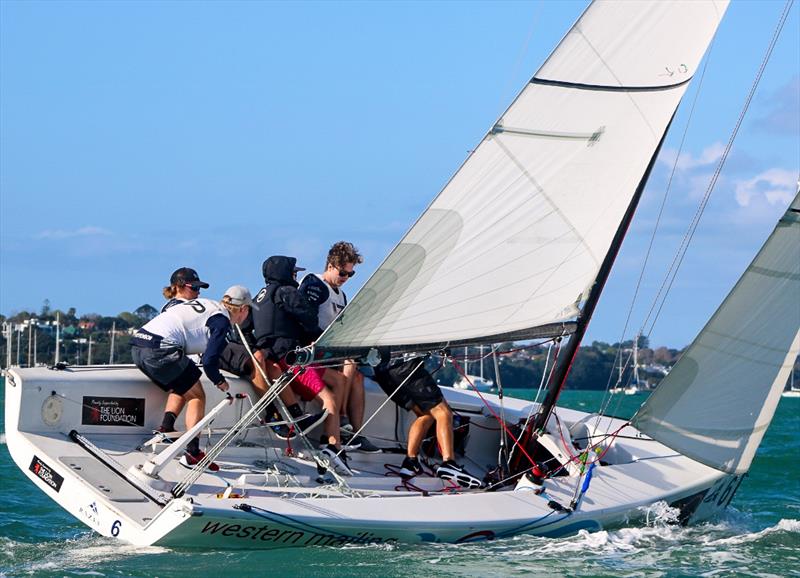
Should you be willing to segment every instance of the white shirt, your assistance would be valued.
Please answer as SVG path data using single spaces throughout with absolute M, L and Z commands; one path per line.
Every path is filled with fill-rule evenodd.
M 319 327 L 323 330 L 327 328 L 347 305 L 347 299 L 343 290 L 335 288 L 326 282 L 322 274 L 315 273 L 304 276 L 301 285 L 311 282 L 318 285 L 321 283 L 327 288 L 327 299 L 320 302 L 319 306 L 318 319 Z M 317 279 L 307 279 L 312 276 Z
M 186 354 L 204 353 L 208 343 L 210 332 L 207 326 L 208 319 L 215 315 L 222 315 L 229 320 L 229 313 L 219 302 L 209 299 L 199 298 L 174 305 L 144 325 L 142 329 L 152 334 L 162 337 L 162 340 L 182 347 Z

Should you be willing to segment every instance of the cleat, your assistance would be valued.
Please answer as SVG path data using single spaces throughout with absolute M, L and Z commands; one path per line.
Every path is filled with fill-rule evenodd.
M 340 453 L 333 445 L 329 444 L 323 447 L 322 447 L 320 452 L 329 462 L 331 466 L 338 474 L 346 476 L 351 476 L 354 474 L 346 464 L 347 458 L 346 453 L 343 449 Z M 336 456 L 338 452 L 340 455 Z
M 465 488 L 479 488 L 483 486 L 482 481 L 468 473 L 462 466 L 457 464 L 454 461 L 450 460 L 443 463 L 436 468 L 436 476 L 442 479 L 452 481 Z
M 418 459 L 418 458 L 405 457 L 405 458 L 398 473 L 403 479 L 412 478 L 418 475 L 422 475 L 424 471 Z
M 193 455 L 187 452 L 180 458 L 179 463 L 186 468 L 192 469 L 201 461 L 205 458 L 205 453 L 201 451 L 198 455 Z M 216 463 L 210 462 L 205 468 L 207 471 L 216 472 L 220 469 Z

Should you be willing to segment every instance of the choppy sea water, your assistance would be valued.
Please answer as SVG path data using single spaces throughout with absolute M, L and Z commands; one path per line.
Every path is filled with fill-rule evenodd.
M 2 470 L 0 500 L 0 576 L 53 576 L 174 577 L 206 575 L 251 576 L 399 577 L 410 576 L 655 576 L 662 577 L 717 576 L 800 577 L 800 440 L 800 398 L 783 398 L 748 476 L 743 482 L 727 512 L 720 519 L 690 528 L 671 524 L 669 509 L 655 506 L 649 514 L 649 524 L 555 539 L 526 536 L 489 542 L 454 545 L 447 544 L 351 546 L 340 549 L 323 548 L 270 551 L 197 551 L 127 546 L 95 534 L 64 511 L 29 482 L 12 461 L 5 446 L 5 436 L 0 433 L 0 466 Z M 599 408 L 602 392 L 565 391 L 559 404 L 587 411 Z M 646 396 L 622 396 L 612 402 L 612 414 L 630 416 Z M 4 413 L 0 406 L 0 425 Z

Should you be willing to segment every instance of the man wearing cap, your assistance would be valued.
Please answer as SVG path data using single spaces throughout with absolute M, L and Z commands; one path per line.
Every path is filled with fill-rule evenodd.
M 247 318 L 252 301 L 249 291 L 240 285 L 229 288 L 220 302 L 202 298 L 193 299 L 174 305 L 150 321 L 135 333 L 131 341 L 133 360 L 137 367 L 158 386 L 169 393 L 160 431 L 174 431 L 175 421 L 182 408 L 186 404 L 185 422 L 187 431 L 201 420 L 205 411 L 205 394 L 200 382 L 201 372 L 188 355 L 203 353 L 203 369 L 208 379 L 224 392 L 230 387 L 220 372 L 220 356 L 227 343 L 226 337 L 233 324 L 241 323 Z M 186 453 L 181 459 L 181 464 L 191 468 L 205 456 L 199 447 L 199 438 L 195 438 L 187 444 Z M 218 469 L 214 463 L 208 469 Z
M 161 313 L 173 306 L 189 300 L 198 298 L 201 288 L 205 289 L 209 287 L 209 284 L 200 280 L 198 274 L 194 269 L 186 267 L 182 267 L 173 272 L 170 279 L 170 285 L 164 288 L 162 293 L 167 301 L 161 308 Z

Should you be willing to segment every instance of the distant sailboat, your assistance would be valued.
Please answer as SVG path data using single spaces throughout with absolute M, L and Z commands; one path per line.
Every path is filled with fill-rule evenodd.
M 796 387 L 794 381 L 794 368 L 793 366 L 790 376 L 790 380 L 787 388 L 782 393 L 782 397 L 800 398 L 800 387 Z
M 484 345 L 479 347 L 480 362 L 480 375 L 470 375 L 468 371 L 469 366 L 468 357 L 468 347 L 464 348 L 464 375 L 454 382 L 453 387 L 457 389 L 468 390 L 476 390 L 482 392 L 490 392 L 494 386 L 494 381 L 484 377 Z

